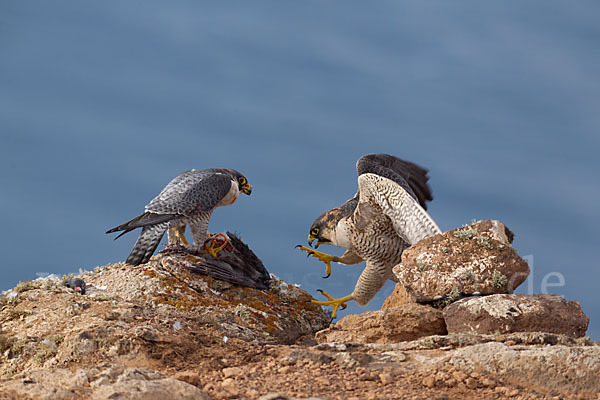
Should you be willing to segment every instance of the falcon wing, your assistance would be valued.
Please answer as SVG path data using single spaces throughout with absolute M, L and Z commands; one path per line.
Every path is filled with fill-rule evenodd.
M 426 210 L 427 208 L 426 202 L 433 199 L 430 188 L 427 183 L 429 178 L 427 175 L 428 170 L 421 167 L 415 164 L 387 154 L 370 154 L 362 157 L 357 161 L 356 167 L 359 176 L 366 173 L 372 173 L 390 179 L 398 184 L 409 194 Z
M 173 179 L 146 207 L 146 211 L 161 214 L 176 214 L 190 216 L 200 211 L 208 211 L 213 209 L 225 196 L 231 188 L 231 178 L 224 173 L 207 170 L 190 170 L 184 172 Z
M 359 176 L 358 180 L 359 190 L 359 205 L 354 214 L 357 226 L 365 225 L 375 212 L 382 212 L 391 219 L 395 231 L 401 238 L 411 245 L 425 238 L 442 232 L 437 225 L 415 198 L 410 195 L 401 185 L 390 179 L 371 173 L 366 173 Z

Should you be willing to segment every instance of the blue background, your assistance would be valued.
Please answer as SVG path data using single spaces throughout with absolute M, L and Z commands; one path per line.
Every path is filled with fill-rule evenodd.
M 134 232 L 115 242 L 104 231 L 139 214 L 145 205 L 174 176 L 189 168 L 226 167 L 242 170 L 254 187 L 254 194 L 215 212 L 209 230 L 239 232 L 271 272 L 315 294 L 320 287 L 339 297 L 350 293 L 362 267 L 334 265 L 332 278 L 323 281 L 323 264 L 294 250 L 294 244 L 305 243 L 310 224 L 318 215 L 351 197 L 356 191 L 355 161 L 364 153 L 387 152 L 429 167 L 434 198 L 429 212 L 444 231 L 476 219 L 500 219 L 516 233 L 514 245 L 530 263 L 533 273 L 517 292 L 541 293 L 543 280 L 558 284 L 560 273 L 565 284 L 547 290 L 580 302 L 591 319 L 588 335 L 600 340 L 600 307 L 597 300 L 600 271 L 597 257 L 600 129 L 600 5 L 597 1 L 451 2 L 443 1 L 221 2 L 95 1 L 3 1 L 0 5 L 0 207 L 4 228 L 0 234 L 2 256 L 0 290 L 45 272 L 64 273 L 124 260 L 137 236 Z M 394 287 L 389 282 L 366 309 L 377 309 Z M 353 304 L 339 315 L 365 310 Z

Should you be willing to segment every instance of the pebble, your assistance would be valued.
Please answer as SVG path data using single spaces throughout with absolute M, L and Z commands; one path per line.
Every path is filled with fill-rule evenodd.
M 435 378 L 438 381 L 446 381 L 449 377 L 450 376 L 446 373 L 442 371 L 440 371 L 436 373 Z
M 468 375 L 461 371 L 455 371 L 457 372 L 453 372 L 452 375 L 455 380 L 459 382 L 463 382 L 468 376 Z
M 487 378 L 485 378 L 481 380 L 481 384 L 484 386 L 493 386 L 494 384 L 494 382 Z
M 467 378 L 464 382 L 466 386 L 470 389 L 473 389 L 477 388 L 477 382 L 475 379 L 471 378 Z
M 382 383 L 382 384 L 386 385 L 392 383 L 393 381 L 393 376 L 389 373 L 381 373 L 380 375 L 379 373 L 379 378 Z
M 231 378 L 225 378 L 221 383 L 222 388 L 226 390 L 228 392 L 233 395 L 237 395 L 239 392 L 235 381 Z
M 456 379 L 450 378 L 443 383 L 448 387 L 454 387 L 457 383 Z
M 496 393 L 505 394 L 508 392 L 508 388 L 501 386 L 499 386 L 494 389 L 495 394 Z
M 422 381 L 422 385 L 430 388 L 434 386 L 435 382 L 434 377 L 432 376 L 426 376 Z
M 243 375 L 244 373 L 242 369 L 238 367 L 227 367 L 229 368 L 224 368 L 222 371 L 225 378 L 238 377 Z
M 280 368 L 279 368 L 278 372 L 281 374 L 286 374 L 290 372 L 292 368 L 289 366 L 284 366 Z

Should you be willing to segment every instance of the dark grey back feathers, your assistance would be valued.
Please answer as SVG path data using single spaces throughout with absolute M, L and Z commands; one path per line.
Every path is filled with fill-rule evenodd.
M 146 211 L 161 214 L 178 214 L 184 216 L 190 216 L 199 211 L 208 211 L 214 208 L 229 191 L 231 188 L 231 182 L 232 178 L 227 174 L 214 169 L 209 169 L 205 170 L 189 170 L 182 173 L 169 182 L 165 187 L 146 207 Z

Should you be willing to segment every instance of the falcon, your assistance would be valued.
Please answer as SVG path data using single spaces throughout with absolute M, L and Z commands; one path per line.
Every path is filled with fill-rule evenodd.
M 241 173 L 233 169 L 213 168 L 201 170 L 192 169 L 184 172 L 172 179 L 160 193 L 145 206 L 145 212 L 129 221 L 107 231 L 107 233 L 123 231 L 115 240 L 124 234 L 141 227 L 142 231 L 126 261 L 129 265 L 137 265 L 147 262 L 155 251 L 166 231 L 168 231 L 168 245 L 189 244 L 185 237 L 185 227 L 189 224 L 191 235 L 195 244 L 191 248 L 194 252 L 207 253 L 216 258 L 219 251 L 227 245 L 228 241 L 227 237 L 221 233 L 208 237 L 208 226 L 210 218 L 215 208 L 235 203 L 240 193 L 251 195 L 252 187 Z M 222 236 L 221 245 L 214 247 L 218 236 Z
M 326 212 L 317 218 L 310 228 L 308 243 L 311 247 L 316 240 L 315 249 L 321 244 L 327 244 L 345 248 L 345 252 L 340 258 L 302 246 L 295 246 L 326 263 L 326 279 L 331 273 L 331 261 L 349 265 L 366 261 L 366 265 L 357 282 L 354 291 L 349 295 L 335 300 L 324 291 L 318 290 L 329 300 L 325 301 L 312 301 L 317 304 L 333 306 L 332 320 L 341 305 L 345 309 L 347 301 L 353 300 L 364 307 L 383 286 L 388 279 L 398 282 L 391 269 L 400 262 L 403 249 L 425 238 L 442 232 L 427 212 L 426 202 L 433 200 L 428 184 L 427 170 L 415 164 L 387 154 L 369 154 L 360 158 L 356 165 L 358 176 L 358 191 L 355 196 L 340 206 Z

